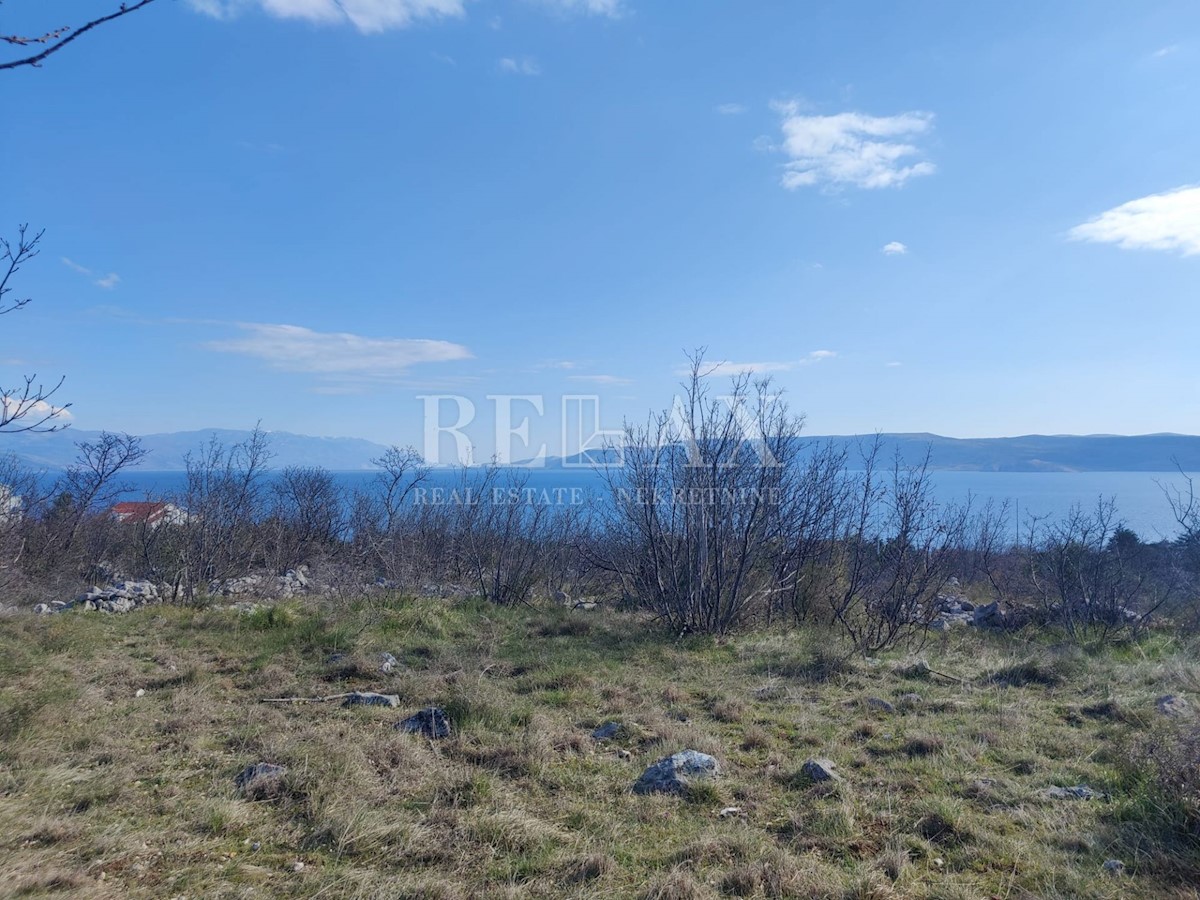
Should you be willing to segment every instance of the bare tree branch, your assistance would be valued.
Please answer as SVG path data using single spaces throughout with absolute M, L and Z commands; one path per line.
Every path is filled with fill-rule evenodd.
M 24 376 L 24 384 L 21 388 L 9 389 L 0 386 L 0 432 L 8 434 L 36 431 L 46 433 L 59 431 L 68 427 L 68 423 L 64 420 L 66 411 L 72 405 L 53 406 L 49 401 L 62 385 L 65 377 L 48 389 L 36 382 L 37 375 Z
M 49 401 L 62 385 L 63 379 L 48 389 L 38 382 L 36 375 L 23 376 L 23 386 L 12 388 L 0 387 L 0 432 L 15 433 L 32 431 L 51 432 L 65 428 L 64 414 L 70 403 L 55 407 Z M 8 283 L 23 264 L 39 254 L 38 246 L 45 231 L 30 235 L 27 223 L 18 227 L 18 237 L 15 246 L 4 238 L 0 238 L 0 315 L 19 310 L 28 304 L 32 298 L 7 299 L 12 290 Z
M 25 66 L 38 67 L 45 59 L 93 29 L 106 23 L 137 11 L 156 0 L 138 0 L 132 3 L 122 2 L 117 11 L 89 22 L 82 26 L 73 29 L 69 26 L 52 30 L 39 37 L 27 38 L 14 35 L 0 35 L 0 42 L 18 46 L 27 46 L 35 44 L 50 44 L 46 48 L 33 55 L 0 63 L 0 70 L 13 69 Z
M 40 252 L 38 246 L 44 234 L 44 229 L 29 237 L 27 224 L 21 224 L 18 229 L 18 240 L 15 248 L 7 239 L 0 237 L 0 279 L 0 315 L 17 310 L 29 303 L 31 298 L 8 300 L 4 299 L 12 290 L 8 283 L 24 263 L 37 256 Z

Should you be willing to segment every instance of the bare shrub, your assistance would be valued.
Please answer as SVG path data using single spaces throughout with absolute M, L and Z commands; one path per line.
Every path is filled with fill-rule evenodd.
M 832 616 L 861 653 L 874 653 L 891 646 L 907 635 L 923 630 L 937 614 L 935 600 L 953 573 L 952 565 L 965 543 L 970 519 L 969 506 L 940 506 L 933 496 L 928 457 L 917 466 L 905 466 L 897 456 L 888 475 L 881 475 L 878 463 L 881 442 L 877 439 L 862 452 L 861 471 L 855 474 L 851 505 L 837 540 L 837 550 L 833 563 L 838 577 L 829 599 Z
M 1177 571 L 1171 559 L 1162 556 L 1143 543 L 1118 518 L 1114 500 L 1101 498 L 1090 513 L 1077 504 L 1061 519 L 1047 523 L 1036 520 L 1030 521 L 1027 548 L 1029 579 L 1044 620 L 1061 626 L 1072 638 L 1103 641 L 1139 627 L 1168 602 L 1178 585 Z
M 185 521 L 172 531 L 175 541 L 165 542 L 163 548 L 176 566 L 174 577 L 175 596 L 192 602 L 199 593 L 206 593 L 211 583 L 248 573 L 263 562 L 263 533 L 259 525 L 266 507 L 266 467 L 269 461 L 267 436 L 257 427 L 245 441 L 227 447 L 214 436 L 199 452 L 186 456 L 186 486 L 180 501 L 185 513 Z
M 767 380 L 752 382 L 748 374 L 733 379 L 727 396 L 714 398 L 701 353 L 693 357 L 689 377 L 674 408 L 651 417 L 645 426 L 626 425 L 622 463 L 605 470 L 611 498 L 607 535 L 609 543 L 605 566 L 618 576 L 627 593 L 634 595 L 676 632 L 728 633 L 754 613 L 765 611 L 782 588 L 780 580 L 794 570 L 774 564 L 785 530 L 783 497 L 794 488 L 802 420 L 792 414 Z

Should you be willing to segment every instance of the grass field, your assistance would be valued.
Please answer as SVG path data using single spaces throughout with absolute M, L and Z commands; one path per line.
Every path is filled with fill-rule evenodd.
M 1025 637 L 960 630 L 923 648 L 931 675 L 900 655 L 849 661 L 830 635 L 787 632 L 673 642 L 634 613 L 518 609 L 396 599 L 333 609 L 298 604 L 253 612 L 152 607 L 118 617 L 84 613 L 0 619 L 0 895 L 91 897 L 706 897 L 955 898 L 1200 897 L 1200 846 L 1184 799 L 1162 790 L 1141 749 L 1187 726 L 1155 709 L 1159 695 L 1200 696 L 1200 669 L 1193 648 L 1161 634 L 1092 654 Z M 646 765 L 687 747 L 717 756 L 725 775 L 682 796 L 635 796 L 629 789 Z M 333 694 L 364 688 L 401 696 L 401 709 L 262 703 L 263 698 Z M 432 703 L 447 709 L 456 730 L 438 743 L 392 728 L 401 717 Z M 289 770 L 275 790 L 247 799 L 233 785 L 238 771 L 261 760 Z M 808 783 L 800 766 L 813 755 L 833 759 L 846 780 L 833 786 Z M 1087 783 L 1108 799 L 1052 800 L 1043 789 Z M 590 731 L 610 719 L 625 723 L 615 742 L 597 743 Z M 401 662 L 390 675 L 378 670 L 385 650 Z M 1103 870 L 1109 858 L 1125 863 L 1124 875 Z

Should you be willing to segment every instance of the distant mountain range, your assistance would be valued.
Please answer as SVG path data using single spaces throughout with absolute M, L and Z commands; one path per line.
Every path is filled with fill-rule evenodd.
M 889 462 L 896 451 L 907 464 L 919 463 L 929 450 L 932 468 L 939 470 L 1017 472 L 1122 471 L 1168 472 L 1181 465 L 1186 471 L 1200 472 L 1200 436 L 1161 434 L 1134 436 L 1092 435 L 1032 435 L 1007 438 L 959 439 L 921 433 L 882 435 L 885 459 Z M 358 471 L 374 469 L 371 462 L 388 448 L 365 439 L 313 437 L 273 431 L 268 434 L 272 467 L 319 466 L 332 471 Z M 33 468 L 56 470 L 68 466 L 76 455 L 76 442 L 94 440 L 100 432 L 70 429 L 54 434 L 0 434 L 0 453 L 14 453 Z M 149 454 L 140 468 L 147 471 L 182 471 L 185 455 L 200 450 L 212 437 L 229 447 L 248 438 L 248 431 L 220 429 L 144 435 L 142 441 Z M 850 450 L 851 464 L 856 457 L 858 444 L 874 439 L 870 436 L 808 436 L 806 442 L 832 442 Z M 587 460 L 577 457 L 547 459 L 544 467 L 552 469 L 569 468 Z
M 1034 435 L 1006 438 L 957 439 L 926 433 L 882 434 L 882 462 L 888 466 L 897 452 L 906 465 L 919 465 L 929 452 L 931 469 L 944 471 L 1045 472 L 1125 471 L 1170 472 L 1180 466 L 1188 472 L 1200 472 L 1200 437 L 1171 434 L 1132 436 L 1096 435 Z M 875 435 L 859 436 L 806 436 L 803 441 L 814 446 L 831 442 L 848 452 L 850 468 L 860 457 L 860 448 L 871 443 Z M 546 461 L 547 468 L 569 468 L 603 461 L 606 453 L 598 451 L 565 458 L 553 458 Z
M 380 457 L 387 447 L 363 439 L 314 437 L 271 431 L 268 435 L 272 469 L 293 466 L 319 466 L 332 471 L 368 470 L 374 468 L 369 460 Z M 251 433 L 243 430 L 208 429 L 193 431 L 142 435 L 142 445 L 149 453 L 139 468 L 148 471 L 180 471 L 184 469 L 186 454 L 198 452 L 214 438 L 227 447 L 245 441 Z M 70 465 L 77 453 L 76 443 L 96 440 L 102 432 L 70 429 L 50 434 L 0 434 L 0 453 L 14 453 L 31 467 L 58 470 Z

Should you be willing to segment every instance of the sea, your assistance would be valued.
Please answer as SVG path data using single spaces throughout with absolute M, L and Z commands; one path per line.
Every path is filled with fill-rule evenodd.
M 1007 502 L 1013 540 L 1024 534 L 1031 517 L 1057 519 L 1069 514 L 1075 505 L 1092 511 L 1100 501 L 1113 500 L 1120 521 L 1147 542 L 1176 537 L 1179 531 L 1164 489 L 1187 487 L 1180 472 L 1010 472 L 934 471 L 930 473 L 936 499 L 943 503 L 961 503 L 970 498 L 976 507 L 990 500 L 997 504 Z M 573 504 L 608 495 L 600 471 L 586 468 L 572 469 L 517 469 L 510 473 L 525 480 L 525 489 L 536 502 Z M 183 472 L 132 472 L 124 477 L 128 499 L 166 498 L 181 492 L 184 486 Z M 435 469 L 423 486 L 425 502 L 452 502 L 455 489 L 461 485 L 461 471 Z M 337 482 L 348 491 L 369 489 L 376 474 L 371 471 L 334 472 Z M 500 484 L 506 483 L 505 473 L 501 473 Z M 1200 476 L 1194 476 L 1200 489 Z

